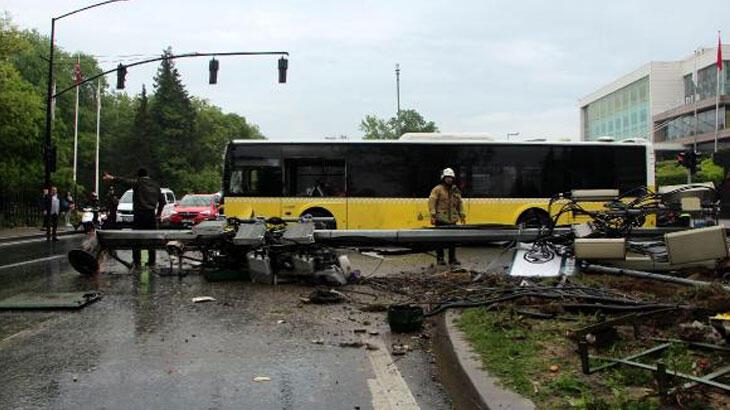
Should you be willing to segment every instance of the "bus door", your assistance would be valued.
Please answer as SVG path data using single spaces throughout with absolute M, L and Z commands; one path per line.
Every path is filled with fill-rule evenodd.
M 279 164 L 280 159 L 249 159 L 238 162 L 230 174 L 229 187 L 230 196 L 225 198 L 225 215 L 245 219 L 253 217 L 272 217 L 281 215 L 281 168 Z
M 329 228 L 339 227 L 344 229 L 347 225 L 346 176 L 346 165 L 344 159 L 304 158 L 290 158 L 285 161 L 285 194 L 282 200 L 282 216 L 295 218 L 305 215 L 310 215 L 314 217 L 335 217 L 335 223 L 324 224 Z

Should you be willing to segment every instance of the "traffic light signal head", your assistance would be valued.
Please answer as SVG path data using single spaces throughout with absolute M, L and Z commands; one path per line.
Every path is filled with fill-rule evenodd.
M 688 151 L 686 152 L 682 152 L 678 154 L 676 158 L 679 165 L 685 167 L 689 170 L 691 174 L 695 174 L 697 170 L 697 165 L 699 155 L 694 151 Z
M 697 166 L 698 154 L 693 151 L 689 151 L 687 157 L 687 166 L 690 171 L 691 174 L 695 174 L 697 170 Z
M 278 68 L 279 78 L 278 76 L 279 83 L 286 83 L 286 78 L 288 66 L 288 61 L 286 58 L 282 57 L 278 60 Z
M 677 164 L 685 167 L 687 166 L 687 162 L 686 153 L 682 152 L 680 153 L 678 153 L 676 157 L 677 163 Z
M 116 88 L 119 89 L 124 89 L 125 87 L 125 83 L 127 71 L 127 67 L 120 63 L 117 68 L 117 84 Z
M 209 65 L 209 84 L 216 84 L 217 82 L 217 75 L 219 67 L 219 61 L 214 58 L 210 60 Z

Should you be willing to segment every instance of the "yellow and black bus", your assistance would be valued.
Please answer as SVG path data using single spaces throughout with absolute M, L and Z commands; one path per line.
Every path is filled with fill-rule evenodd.
M 557 193 L 578 189 L 617 189 L 622 193 L 640 186 L 654 187 L 654 154 L 650 144 L 643 142 L 561 142 L 536 141 L 514 142 L 447 138 L 438 134 L 407 134 L 397 140 L 339 141 L 289 141 L 235 140 L 228 144 L 225 156 L 223 186 L 226 216 L 245 218 L 258 216 L 297 217 L 305 215 L 335 217 L 329 228 L 350 229 L 386 229 L 427 227 L 430 222 L 427 197 L 439 180 L 440 172 L 447 167 L 454 169 L 463 196 L 469 224 L 546 224 L 548 199 Z

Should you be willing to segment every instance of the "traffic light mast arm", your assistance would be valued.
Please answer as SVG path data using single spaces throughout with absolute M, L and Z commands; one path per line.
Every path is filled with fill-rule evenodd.
M 159 61 L 193 57 L 224 56 L 257 55 L 278 55 L 287 56 L 290 54 L 285 51 L 267 51 L 263 52 L 229 52 L 207 53 L 189 53 L 176 55 L 164 56 L 154 58 L 123 65 L 123 67 L 127 68 Z M 109 70 L 108 70 L 85 79 L 54 94 L 51 98 L 56 98 L 63 94 L 84 84 L 117 71 L 119 67 Z

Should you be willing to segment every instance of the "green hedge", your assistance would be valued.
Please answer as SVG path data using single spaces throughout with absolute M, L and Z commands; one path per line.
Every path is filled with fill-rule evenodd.
M 683 184 L 687 182 L 687 169 L 680 165 L 674 160 L 657 161 L 656 168 L 656 182 L 657 186 Z M 692 182 L 714 182 L 717 187 L 723 181 L 723 168 L 713 162 L 712 158 L 706 158 L 700 162 L 697 173 L 692 178 Z

